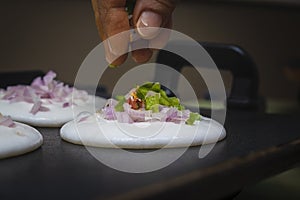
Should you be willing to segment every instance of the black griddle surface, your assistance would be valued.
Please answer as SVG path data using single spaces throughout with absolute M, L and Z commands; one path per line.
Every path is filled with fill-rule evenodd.
M 190 147 L 181 158 L 167 167 L 154 172 L 138 174 L 124 173 L 108 167 L 97 160 L 82 146 L 74 145 L 61 140 L 59 136 L 59 129 L 53 128 L 38 128 L 44 137 L 44 143 L 42 147 L 31 153 L 21 156 L 0 160 L 0 199 L 91 199 L 118 198 L 122 199 L 143 198 L 151 199 L 160 197 L 165 199 L 178 197 L 187 198 L 220 198 L 231 194 L 248 184 L 254 183 L 262 179 L 278 173 L 292 167 L 299 161 L 300 145 L 300 132 L 299 125 L 300 119 L 298 115 L 271 115 L 252 112 L 232 112 L 228 113 L 225 125 L 228 136 L 222 141 L 216 144 L 214 148 L 205 158 L 198 159 L 199 147 Z M 118 156 L 114 149 L 101 149 L 109 155 Z

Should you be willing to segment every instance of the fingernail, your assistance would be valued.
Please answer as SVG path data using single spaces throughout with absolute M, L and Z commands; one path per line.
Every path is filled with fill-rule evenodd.
M 110 52 L 116 56 L 118 56 L 122 55 L 127 52 L 128 48 L 129 37 L 130 35 L 128 31 L 125 31 L 112 36 L 108 38 L 107 39 L 107 44 Z
M 116 56 L 120 54 L 120 52 L 118 52 L 118 48 L 113 48 L 113 44 L 112 46 L 113 41 L 109 39 L 107 39 L 107 42 L 109 50 L 112 54 Z
M 159 33 L 160 27 L 162 23 L 162 19 L 161 15 L 158 14 L 150 11 L 144 11 L 141 15 L 137 23 L 137 30 L 140 35 L 145 39 L 151 39 L 155 37 Z

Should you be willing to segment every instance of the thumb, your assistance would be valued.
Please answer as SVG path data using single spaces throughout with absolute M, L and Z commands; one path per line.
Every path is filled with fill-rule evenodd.
M 141 37 L 142 37 L 145 39 L 151 39 L 157 36 L 157 35 L 162 24 L 162 17 L 161 15 L 151 11 L 144 11 L 139 18 L 139 19 L 136 25 L 137 26 L 137 30 Z
M 168 28 L 172 28 L 166 26 L 172 23 L 169 22 L 172 20 L 172 12 L 174 11 L 175 7 L 175 0 L 137 0 L 136 3 L 133 15 L 133 21 L 136 27 L 139 34 L 145 39 L 151 39 L 157 36 L 161 27 Z

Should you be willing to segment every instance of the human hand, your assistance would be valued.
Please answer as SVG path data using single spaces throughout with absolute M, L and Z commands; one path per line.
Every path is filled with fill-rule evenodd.
M 161 38 L 160 42 L 165 42 L 166 38 L 159 32 L 159 28 L 172 28 L 172 13 L 175 8 L 176 0 L 137 0 L 133 10 L 131 24 L 130 25 L 128 13 L 126 10 L 126 0 L 92 0 L 93 7 L 95 15 L 96 23 L 100 37 L 104 41 L 104 45 L 106 53 L 106 58 L 111 66 L 118 66 L 125 62 L 127 58 L 128 54 L 127 54 L 130 43 L 130 36 L 128 31 L 131 28 L 136 28 L 138 34 L 149 43 Z M 149 48 L 143 48 L 131 52 L 133 60 L 138 63 L 143 63 L 148 61 L 152 57 L 153 50 Z M 111 37 L 119 33 L 123 33 L 118 35 L 118 37 Z

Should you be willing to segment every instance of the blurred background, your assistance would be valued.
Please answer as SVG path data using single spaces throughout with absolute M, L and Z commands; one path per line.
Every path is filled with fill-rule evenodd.
M 275 112 L 279 110 L 288 112 L 297 108 L 297 97 L 300 83 L 295 78 L 296 70 L 290 71 L 290 64 L 299 68 L 300 45 L 300 2 L 296 0 L 248 0 L 232 1 L 212 0 L 208 1 L 186 0 L 179 3 L 174 14 L 174 29 L 183 33 L 199 41 L 235 44 L 244 48 L 252 57 L 258 67 L 260 78 L 260 94 L 266 98 L 268 112 Z M 0 71 L 40 69 L 47 71 L 51 69 L 58 73 L 58 78 L 69 83 L 73 83 L 81 63 L 86 56 L 100 41 L 96 28 L 90 0 L 2 0 L 0 4 L 1 25 L 0 50 L 1 54 Z M 111 92 L 116 81 L 123 74 L 135 64 L 129 59 L 119 70 L 106 70 L 105 76 L 101 78 L 101 83 Z M 193 84 L 198 84 L 200 78 L 194 75 L 193 69 L 189 68 L 183 71 Z M 228 75 L 224 75 L 226 88 L 230 86 Z M 196 88 L 196 92 L 201 94 L 201 88 Z
M 260 79 L 259 93 L 266 99 L 266 111 L 270 113 L 289 113 L 299 110 L 299 91 L 300 83 L 299 79 L 300 59 L 300 0 L 206 0 L 181 0 L 174 13 L 174 29 L 188 35 L 197 41 L 235 44 L 241 46 L 251 55 L 258 68 Z M 0 72 L 10 71 L 40 69 L 44 71 L 53 70 L 58 73 L 58 79 L 71 84 L 74 82 L 78 68 L 85 57 L 95 46 L 101 42 L 97 32 L 90 0 L 1 0 L 0 5 L 0 22 L 1 26 L 0 49 L 1 56 L 0 65 Z M 245 199 L 253 197 L 265 197 L 268 191 L 277 198 L 276 192 L 287 192 L 290 197 L 300 198 L 300 174 L 299 170 L 295 170 L 253 186 L 251 186 L 240 194 L 236 199 Z M 120 76 L 134 66 L 133 62 L 129 60 L 117 70 L 107 69 L 100 83 L 107 88 L 108 92 L 112 91 L 114 84 Z M 200 77 L 194 75 L 192 68 L 182 71 L 194 85 L 198 84 Z M 230 74 L 223 73 L 226 87 L 230 87 Z M 201 88 L 198 88 L 196 92 L 201 93 Z

